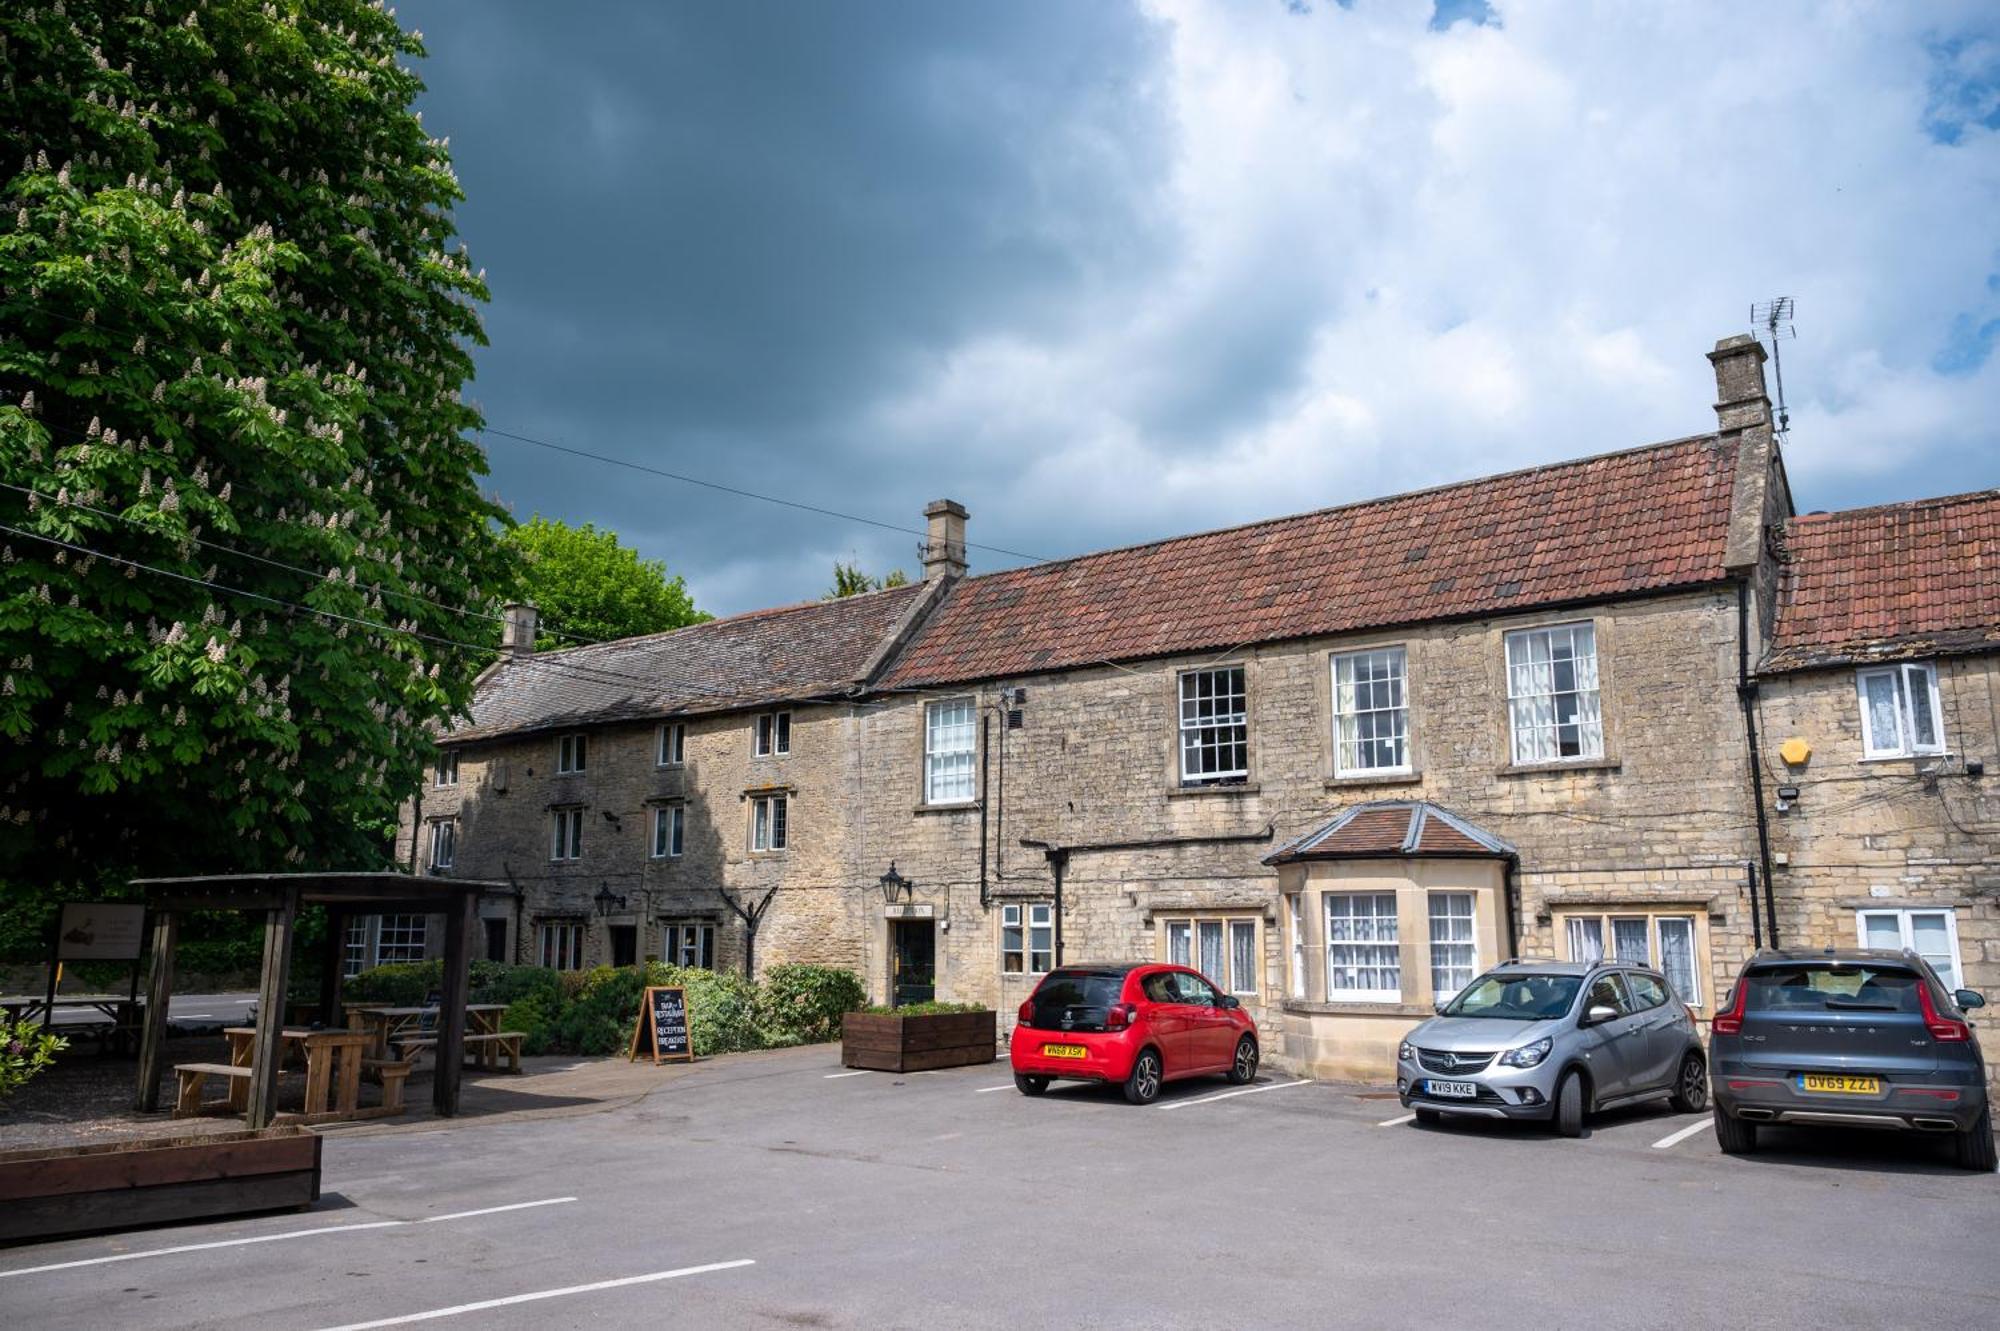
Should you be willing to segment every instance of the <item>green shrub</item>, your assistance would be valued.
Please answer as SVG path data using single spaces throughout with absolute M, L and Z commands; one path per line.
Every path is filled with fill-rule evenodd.
M 342 989 L 343 1003 L 350 1005 L 361 1004 L 387 1006 L 418 1006 L 442 987 L 442 961 L 435 959 L 423 962 L 391 964 L 372 968 L 346 980 Z
M 986 1004 L 930 1001 L 897 1006 L 875 1005 L 857 1010 L 876 1015 L 912 1016 L 962 1014 L 991 1011 Z
M 12 1023 L 0 1017 L 0 1101 L 5 1099 L 34 1075 L 52 1063 L 56 1052 L 68 1046 L 66 1040 L 32 1023 Z
M 839 1038 L 842 1016 L 865 1005 L 866 991 L 859 976 L 845 969 L 788 963 L 768 968 L 762 986 L 760 1024 L 769 1046 L 828 1042 Z
M 551 988 L 534 991 L 514 1000 L 503 1015 L 502 1029 L 523 1032 L 523 1053 L 531 1056 L 556 1052 L 557 1026 L 563 1007 L 560 989 Z
M 646 985 L 677 985 L 685 990 L 692 1051 L 698 1056 L 758 1049 L 765 1045 L 758 1022 L 760 1004 L 757 987 L 739 975 L 653 963 L 647 967 Z

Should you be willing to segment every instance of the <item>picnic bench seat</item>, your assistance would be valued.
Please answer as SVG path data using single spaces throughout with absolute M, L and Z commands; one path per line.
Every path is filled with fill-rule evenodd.
M 175 1071 L 179 1080 L 174 1117 L 186 1117 L 198 1115 L 203 1111 L 202 1091 L 208 1077 L 248 1080 L 252 1075 L 252 1067 L 211 1063 L 175 1064 Z
M 509 1073 L 518 1074 L 522 1071 L 520 1061 L 525 1032 L 503 1031 L 484 1033 L 466 1033 L 463 1037 L 463 1044 L 468 1057 L 475 1057 L 481 1067 L 490 1066 L 497 1056 L 506 1058 Z M 400 1057 L 407 1060 L 422 1052 L 432 1051 L 438 1040 L 434 1033 L 407 1037 L 390 1037 Z
M 361 1066 L 363 1073 L 378 1081 L 383 1088 L 382 1109 L 384 1113 L 400 1113 L 403 1109 L 404 1086 L 413 1066 L 409 1058 L 398 1060 L 362 1059 Z

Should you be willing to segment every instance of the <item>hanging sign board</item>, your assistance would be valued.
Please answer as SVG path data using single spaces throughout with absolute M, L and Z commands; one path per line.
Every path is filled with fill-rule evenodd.
M 62 906 L 57 935 L 57 960 L 136 960 L 141 956 L 144 927 L 145 905 L 136 903 L 66 903 Z
M 633 1061 L 641 1051 L 649 1047 L 655 1064 L 665 1061 L 693 1061 L 684 987 L 675 986 L 650 986 L 643 991 L 641 1005 L 628 1059 Z

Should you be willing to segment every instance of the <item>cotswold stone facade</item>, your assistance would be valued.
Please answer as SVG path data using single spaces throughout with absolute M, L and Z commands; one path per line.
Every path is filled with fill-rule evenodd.
M 566 967 L 658 957 L 726 967 L 809 961 L 857 968 L 878 1001 L 978 1000 L 1012 1013 L 1057 960 L 1164 958 L 1195 963 L 1255 1014 L 1269 1053 L 1319 1076 L 1381 1077 L 1400 1034 L 1473 973 L 1510 955 L 1626 955 L 1660 965 L 1704 1020 L 1761 940 L 1814 945 L 1909 940 L 1968 984 L 2000 990 L 1995 821 L 1979 758 L 1995 751 L 1996 583 L 1989 558 L 1931 595 L 1861 586 L 1963 565 L 1965 513 L 1925 519 L 1938 547 L 1920 569 L 1865 533 L 1902 513 L 1795 518 L 1754 339 L 1728 338 L 1711 354 L 1718 388 L 1714 433 L 1458 485 L 975 578 L 965 576 L 965 509 L 933 503 L 922 586 L 723 620 L 652 639 L 536 655 L 528 624 L 479 690 L 470 724 L 443 738 L 447 776 L 410 809 L 400 844 L 412 867 L 510 882 L 517 896 L 487 903 L 493 954 Z M 1857 669 L 1935 663 L 1942 739 L 1914 757 L 1863 756 Z M 2000 506 L 1991 494 L 1958 501 L 1984 523 Z M 771 845 L 775 800 L 784 801 L 784 846 Z

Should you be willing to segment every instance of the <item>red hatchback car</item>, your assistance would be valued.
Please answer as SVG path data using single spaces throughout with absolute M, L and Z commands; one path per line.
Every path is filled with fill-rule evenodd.
M 1056 1078 L 1121 1083 L 1127 1099 L 1136 1105 L 1154 1101 L 1165 1081 L 1221 1073 L 1235 1084 L 1254 1080 L 1260 1056 L 1255 1026 L 1237 998 L 1220 993 L 1203 975 L 1179 965 L 1122 963 L 1098 965 L 1065 965 L 1047 975 L 1021 1007 L 1009 1049 L 1016 1087 L 1025 1095 L 1041 1095 Z

